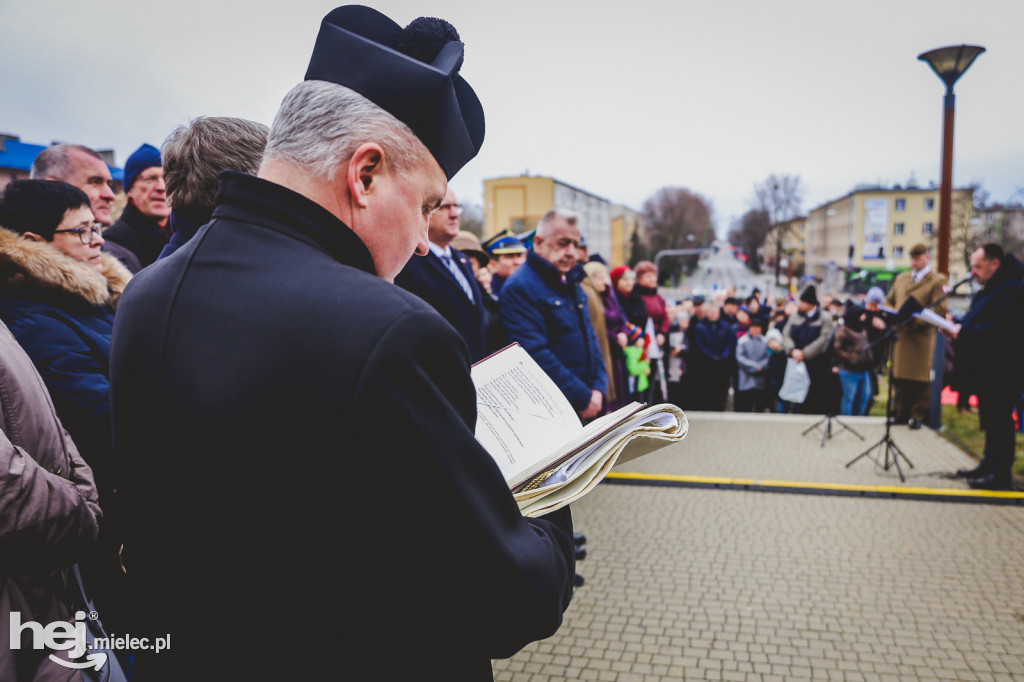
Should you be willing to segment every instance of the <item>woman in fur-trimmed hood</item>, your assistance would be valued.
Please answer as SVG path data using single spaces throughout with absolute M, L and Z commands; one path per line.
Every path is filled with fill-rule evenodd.
M 0 316 L 38 369 L 51 396 L 58 415 L 94 474 L 101 504 L 110 522 L 115 485 L 109 398 L 109 357 L 115 305 L 132 274 L 112 256 L 99 252 L 103 239 L 90 211 L 88 198 L 80 189 L 57 181 L 25 180 L 9 183 L 0 201 Z M 83 560 L 82 568 L 99 604 L 103 603 L 104 579 L 100 577 L 89 580 L 90 562 Z M 116 552 L 104 551 L 103 562 L 111 562 L 100 573 L 116 569 Z M 111 619 L 103 618 L 108 627 L 115 626 Z M 102 543 L 109 526 L 100 534 Z

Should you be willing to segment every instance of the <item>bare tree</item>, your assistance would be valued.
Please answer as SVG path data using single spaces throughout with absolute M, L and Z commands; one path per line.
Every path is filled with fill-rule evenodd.
M 950 228 L 950 260 L 958 260 L 963 264 L 966 270 L 970 272 L 970 256 L 977 247 L 987 240 L 988 236 L 979 226 L 976 219 L 976 214 L 984 209 L 988 202 L 988 194 L 979 183 L 973 183 L 967 186 L 968 196 L 962 199 L 959 193 L 953 193 L 953 204 L 951 209 Z
M 715 239 L 712 217 L 712 210 L 710 202 L 700 195 L 688 189 L 679 187 L 663 187 L 644 202 L 642 211 L 645 217 L 646 231 L 645 240 L 648 252 L 654 254 L 667 249 L 687 249 L 710 245 Z M 696 265 L 698 257 L 684 257 L 683 262 L 689 269 Z
M 776 245 L 775 268 L 775 281 L 778 282 L 783 245 L 783 241 L 789 228 L 788 221 L 800 215 L 804 189 L 799 175 L 779 174 L 772 173 L 762 183 L 754 185 L 754 195 L 753 208 L 764 213 L 768 219 L 770 227 L 767 234 L 772 234 Z
M 756 273 L 761 273 L 758 252 L 764 244 L 771 227 L 768 215 L 765 211 L 753 209 L 743 215 L 737 227 L 730 231 L 729 236 L 730 243 L 738 247 L 747 257 L 746 266 Z

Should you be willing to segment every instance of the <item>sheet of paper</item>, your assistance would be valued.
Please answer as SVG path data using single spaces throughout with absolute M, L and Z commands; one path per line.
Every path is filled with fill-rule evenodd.
M 952 332 L 955 328 L 955 324 L 947 320 L 930 309 L 926 309 L 918 313 L 914 313 L 914 317 L 933 325 L 941 329 Z
M 506 480 L 512 480 L 535 465 L 581 432 L 583 427 L 577 414 L 551 379 L 528 355 L 521 346 L 513 345 L 475 365 L 472 369 L 472 377 L 477 389 L 478 416 L 475 436 L 494 458 Z

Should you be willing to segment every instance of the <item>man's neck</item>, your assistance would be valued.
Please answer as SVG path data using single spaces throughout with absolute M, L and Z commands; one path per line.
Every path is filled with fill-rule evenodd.
M 437 255 L 441 255 L 450 253 L 447 244 L 440 244 L 431 240 L 429 243 L 431 251 L 432 251 Z
M 348 192 L 338 193 L 336 189 L 319 178 L 287 161 L 280 159 L 272 159 L 263 162 L 256 177 L 280 185 L 297 193 L 318 204 L 347 225 L 352 226 L 352 210 L 348 200 L 349 196 Z M 344 183 L 336 182 L 336 186 Z

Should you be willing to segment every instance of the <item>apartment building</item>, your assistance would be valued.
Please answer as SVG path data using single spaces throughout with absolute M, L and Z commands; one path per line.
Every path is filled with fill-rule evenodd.
M 939 189 L 896 186 L 892 188 L 876 187 L 859 187 L 843 197 L 825 203 L 811 210 L 807 218 L 806 247 L 808 272 L 823 282 L 827 288 L 841 288 L 848 273 L 860 271 L 889 271 L 907 269 L 910 265 L 909 251 L 913 245 L 920 242 L 929 246 L 934 258 L 937 251 Z M 962 259 L 956 256 L 958 242 L 962 243 L 971 232 L 973 189 L 954 189 L 951 234 L 950 278 L 955 281 L 966 275 L 969 269 Z
M 612 265 L 625 263 L 629 256 L 629 241 L 633 233 L 642 223 L 642 217 L 638 212 L 552 177 L 523 175 L 488 179 L 484 180 L 484 239 L 502 230 L 508 229 L 515 234 L 525 233 L 535 229 L 540 218 L 553 206 L 580 213 L 580 228 L 591 253 L 598 253 Z

